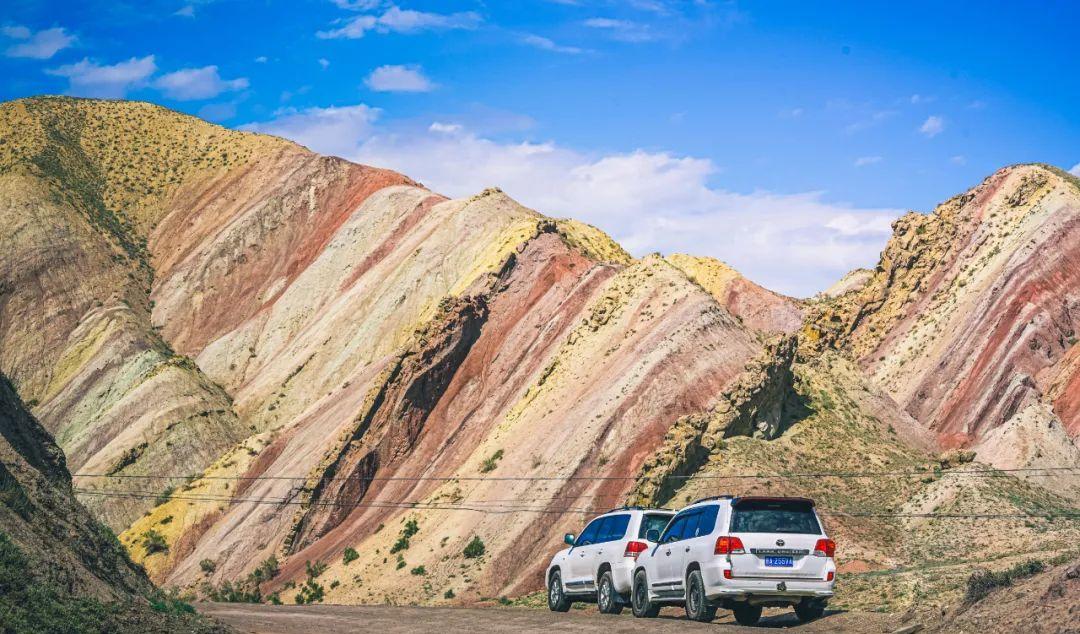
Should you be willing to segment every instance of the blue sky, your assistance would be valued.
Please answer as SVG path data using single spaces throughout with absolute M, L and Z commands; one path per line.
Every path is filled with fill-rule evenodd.
M 1080 78 L 1075 41 L 1080 19 L 1079 3 L 951 3 L 731 2 L 696 0 L 538 0 L 531 2 L 332 0 L 261 1 L 41 2 L 9 0 L 0 11 L 2 98 L 48 93 L 146 99 L 227 125 L 286 135 L 314 149 L 401 170 L 446 194 L 463 195 L 498 185 L 520 201 L 550 215 L 577 217 L 601 226 L 636 253 L 683 251 L 720 257 L 769 287 L 795 295 L 813 294 L 854 266 L 872 266 L 889 233 L 888 223 L 906 208 L 926 211 L 1008 163 L 1041 161 L 1080 171 Z

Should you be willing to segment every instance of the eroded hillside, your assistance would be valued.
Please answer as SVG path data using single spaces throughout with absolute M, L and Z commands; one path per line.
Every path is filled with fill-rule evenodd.
M 909 573 L 945 560 L 960 566 L 997 557 L 999 546 L 971 516 L 999 506 L 1016 515 L 1009 528 L 1020 551 L 1057 553 L 1076 541 L 1076 525 L 1051 518 L 1074 510 L 1073 477 L 1019 479 L 990 467 L 1073 464 L 1076 448 L 1068 435 L 1078 359 L 1072 340 L 1075 183 L 1037 166 L 1011 168 L 928 216 L 905 216 L 876 271 L 855 274 L 821 298 L 802 303 L 761 288 L 717 260 L 681 255 L 633 258 L 601 231 L 579 222 L 547 218 L 493 189 L 452 201 L 397 173 L 320 156 L 285 141 L 227 130 L 147 104 L 42 98 L 0 105 L 0 366 L 66 452 L 84 503 L 119 532 L 123 544 L 155 581 L 230 600 L 440 603 L 528 593 L 538 588 L 548 553 L 592 514 L 631 501 L 671 504 L 721 492 L 803 494 L 819 499 L 839 542 L 853 606 L 896 607 L 916 595 Z M 877 479 L 816 474 L 880 471 L 905 474 Z M 971 445 L 980 452 L 942 455 L 942 446 Z M 1059 259 L 1035 259 L 1032 249 L 1054 246 Z M 881 583 L 864 576 L 892 569 L 904 572 Z

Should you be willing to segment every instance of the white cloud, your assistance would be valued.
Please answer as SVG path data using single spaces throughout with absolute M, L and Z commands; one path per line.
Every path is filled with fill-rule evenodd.
M 862 167 L 872 165 L 879 163 L 884 159 L 880 156 L 865 156 L 857 158 L 854 162 L 854 167 Z
M 188 4 L 174 12 L 175 16 L 192 18 L 195 17 L 195 10 L 194 5 Z
M 953 155 L 949 160 L 952 165 L 962 166 L 967 164 L 967 160 L 966 156 L 962 155 Z
M 63 27 L 56 27 L 35 32 L 24 26 L 5 26 L 0 33 L 8 38 L 22 41 L 8 47 L 5 52 L 6 56 L 10 57 L 40 59 L 50 59 L 59 51 L 69 47 L 76 41 L 76 37 L 67 33 Z
M 854 134 L 877 126 L 889 119 L 898 113 L 893 110 L 880 110 L 872 113 L 868 116 L 852 123 L 846 126 L 844 130 L 847 134 Z
M 273 121 L 244 125 L 241 129 L 271 134 L 287 138 L 318 152 L 335 156 L 350 157 L 355 155 L 359 141 L 370 136 L 373 131 L 373 125 L 379 114 L 378 109 L 361 104 L 353 106 L 320 108 L 311 108 L 303 110 L 287 109 L 279 112 Z
M 1080 163 L 1074 165 L 1069 171 L 1070 174 L 1080 177 Z
M 320 58 L 319 60 L 318 58 L 318 63 L 321 67 L 321 68 L 325 70 L 326 69 L 330 66 L 330 61 L 325 58 Z
M 85 58 L 80 62 L 46 70 L 47 74 L 68 78 L 69 84 L 67 93 L 78 96 L 110 98 L 122 97 L 131 89 L 144 86 L 147 80 L 157 69 L 153 54 L 142 58 L 134 58 L 112 65 L 102 65 Z
M 930 115 L 919 128 L 919 132 L 930 138 L 931 138 L 943 132 L 945 128 L 945 121 L 941 116 L 935 115 Z
M 580 54 L 585 51 L 578 47 L 560 45 L 548 38 L 533 34 L 527 34 L 522 37 L 521 41 L 525 44 L 540 49 L 559 53 L 572 54 Z
M 419 66 L 386 65 L 376 68 L 365 80 L 366 85 L 373 90 L 381 92 L 428 92 L 434 89 L 435 85 L 424 75 Z
M 930 103 L 936 101 L 936 97 L 917 94 L 913 94 L 910 98 L 910 103 L 914 105 L 918 105 Z
M 453 134 L 461 132 L 463 130 L 463 126 L 459 124 L 437 122 L 433 122 L 428 129 L 428 131 L 449 134 Z
M 570 216 L 599 226 L 638 256 L 652 251 L 693 253 L 720 257 L 757 281 L 784 293 L 806 296 L 822 290 L 853 268 L 873 265 L 891 232 L 889 223 L 903 212 L 896 209 L 863 209 L 827 201 L 823 192 L 785 194 L 763 191 L 736 193 L 710 184 L 719 169 L 709 160 L 641 150 L 603 155 L 588 154 L 550 143 L 506 143 L 485 138 L 451 123 L 416 129 L 399 129 L 377 122 L 378 111 L 362 105 L 345 108 L 291 111 L 270 122 L 249 128 L 290 137 L 318 151 L 400 171 L 449 196 L 467 196 L 496 185 L 523 204 L 553 216 Z
M 641 42 L 653 40 L 655 36 L 651 31 L 648 25 L 641 24 L 627 20 L 607 18 L 591 18 L 584 21 L 585 26 L 605 31 L 611 39 L 626 42 Z
M 204 67 L 184 69 L 166 74 L 155 81 L 154 86 L 163 91 L 167 97 L 178 100 L 195 100 L 213 98 L 224 92 L 242 90 L 249 86 L 248 80 L 244 78 L 225 80 L 220 77 L 217 66 L 212 65 Z
M 410 34 L 425 31 L 464 29 L 475 29 L 482 21 L 482 17 L 474 11 L 443 14 L 404 9 L 392 5 L 380 15 L 366 14 L 349 19 L 339 28 L 316 32 L 317 37 L 324 39 L 360 39 L 369 31 L 373 30 L 379 33 L 401 33 Z
M 257 63 L 266 63 L 269 59 L 265 56 L 258 56 L 253 60 Z
M 331 0 L 335 6 L 342 9 L 364 11 L 377 8 L 381 4 L 381 0 Z

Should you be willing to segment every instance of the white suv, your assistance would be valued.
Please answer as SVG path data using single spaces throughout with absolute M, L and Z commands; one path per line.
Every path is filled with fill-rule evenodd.
M 661 534 L 648 535 L 658 544 L 639 556 L 635 567 L 631 606 L 636 617 L 655 617 L 664 604 L 683 604 L 689 620 L 711 621 L 720 607 L 733 610 L 736 621 L 745 626 L 758 622 L 763 606 L 793 606 L 800 620 L 806 621 L 821 617 L 834 589 L 836 570 L 834 558 L 835 544 L 824 532 L 812 501 L 804 498 L 738 497 L 723 496 L 701 500 L 679 511 Z
M 563 539 L 570 547 L 555 554 L 547 570 L 546 581 L 549 608 L 553 611 L 566 612 L 574 601 L 597 602 L 600 612 L 617 615 L 629 601 L 637 556 L 653 548 L 656 541 L 649 541 L 646 536 L 652 534 L 654 540 L 667 525 L 675 512 L 659 509 L 644 509 L 640 507 L 622 507 L 608 512 L 592 520 L 578 537 L 567 533 Z

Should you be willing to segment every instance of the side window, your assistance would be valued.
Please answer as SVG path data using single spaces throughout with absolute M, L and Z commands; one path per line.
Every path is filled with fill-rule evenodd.
M 604 518 L 599 518 L 588 525 L 578 538 L 574 547 L 578 547 L 591 544 L 596 543 L 596 537 L 601 524 Z
M 688 514 L 685 519 L 685 523 L 681 531 L 681 540 L 691 539 L 695 537 L 701 514 L 697 512 L 693 512 Z
M 701 514 L 701 518 L 696 532 L 696 536 L 702 536 L 711 534 L 715 528 L 716 521 L 719 509 L 719 505 L 710 505 L 703 508 Z
M 598 544 L 610 541 L 609 535 L 612 523 L 613 517 L 607 516 L 600 519 L 601 524 L 598 528 L 594 541 L 592 542 Z
M 681 537 L 681 533 L 685 525 L 687 516 L 683 515 L 681 516 L 677 516 L 668 526 L 661 537 L 660 543 L 665 543 L 669 541 L 678 541 Z
M 605 541 L 612 541 L 621 540 L 625 535 L 631 519 L 630 514 L 623 514 L 621 515 L 609 516 L 604 530 L 606 537 Z

